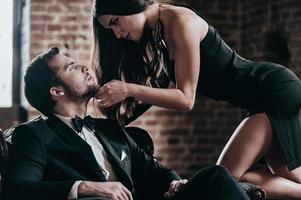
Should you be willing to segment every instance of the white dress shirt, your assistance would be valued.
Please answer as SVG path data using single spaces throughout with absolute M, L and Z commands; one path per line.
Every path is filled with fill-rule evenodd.
M 102 170 L 103 173 L 105 177 L 108 181 L 113 181 L 117 180 L 116 175 L 113 170 L 112 166 L 108 160 L 107 155 L 101 143 L 100 143 L 95 135 L 94 130 L 91 130 L 84 125 L 82 130 L 81 132 L 77 132 L 73 126 L 71 121 L 72 117 L 67 117 L 56 114 L 55 115 L 70 127 L 85 141 L 91 146 L 92 151 L 99 166 Z M 78 187 L 81 181 L 80 180 L 75 182 L 71 189 L 69 194 L 68 199 L 77 199 L 78 197 L 77 192 L 78 194 Z

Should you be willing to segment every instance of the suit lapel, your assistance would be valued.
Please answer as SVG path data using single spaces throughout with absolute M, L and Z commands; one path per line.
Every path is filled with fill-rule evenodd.
M 105 181 L 106 179 L 95 158 L 91 148 L 83 139 L 78 136 L 76 132 L 75 132 L 67 125 L 55 116 L 52 116 L 46 121 L 49 126 L 68 143 L 78 150 L 78 151 L 83 158 L 88 164 L 90 168 L 94 171 L 96 175 L 100 180 Z
M 125 166 L 122 161 L 121 163 L 121 158 L 122 152 L 128 149 L 126 144 L 125 143 L 126 140 L 123 137 L 123 132 L 119 125 L 114 121 L 113 120 L 101 119 L 97 119 L 95 130 L 95 134 L 96 136 L 103 146 L 108 156 L 108 158 L 113 167 L 116 174 L 120 180 L 128 189 L 132 190 L 133 184 L 128 166 Z

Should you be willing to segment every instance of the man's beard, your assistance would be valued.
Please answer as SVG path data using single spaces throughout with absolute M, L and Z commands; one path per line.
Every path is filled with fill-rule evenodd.
M 89 85 L 83 93 L 80 93 L 74 90 L 73 88 L 66 84 L 64 84 L 63 87 L 65 91 L 65 93 L 72 101 L 77 102 L 84 102 L 89 100 L 90 98 L 95 96 L 99 88 L 99 86 L 97 84 L 93 85 Z

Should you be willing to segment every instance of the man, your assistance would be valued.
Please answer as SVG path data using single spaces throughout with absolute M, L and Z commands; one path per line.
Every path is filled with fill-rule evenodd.
M 92 119 L 88 117 L 83 121 L 78 118 L 85 118 L 87 110 L 87 102 L 97 93 L 99 86 L 94 72 L 87 67 L 76 62 L 60 53 L 58 48 L 55 47 L 40 55 L 31 62 L 25 76 L 25 94 L 29 102 L 36 108 L 48 117 L 46 120 L 39 118 L 21 125 L 15 128 L 12 139 L 11 160 L 5 177 L 4 192 L 4 199 L 39 199 L 48 200 L 72 199 L 84 197 L 104 197 L 114 200 L 144 200 L 149 199 L 153 200 L 168 199 L 176 200 L 217 199 L 242 200 L 248 198 L 239 188 L 225 169 L 220 166 L 208 167 L 198 172 L 190 181 L 182 180 L 172 171 L 163 166 L 140 149 L 119 124 L 112 120 L 104 119 Z

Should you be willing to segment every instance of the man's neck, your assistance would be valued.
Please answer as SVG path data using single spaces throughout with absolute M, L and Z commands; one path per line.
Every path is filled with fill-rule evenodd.
M 75 115 L 76 115 L 83 118 L 86 114 L 87 108 L 86 102 L 79 102 L 61 103 L 57 102 L 57 103 L 54 109 L 54 113 L 55 113 L 62 116 L 69 117 L 75 117 Z

